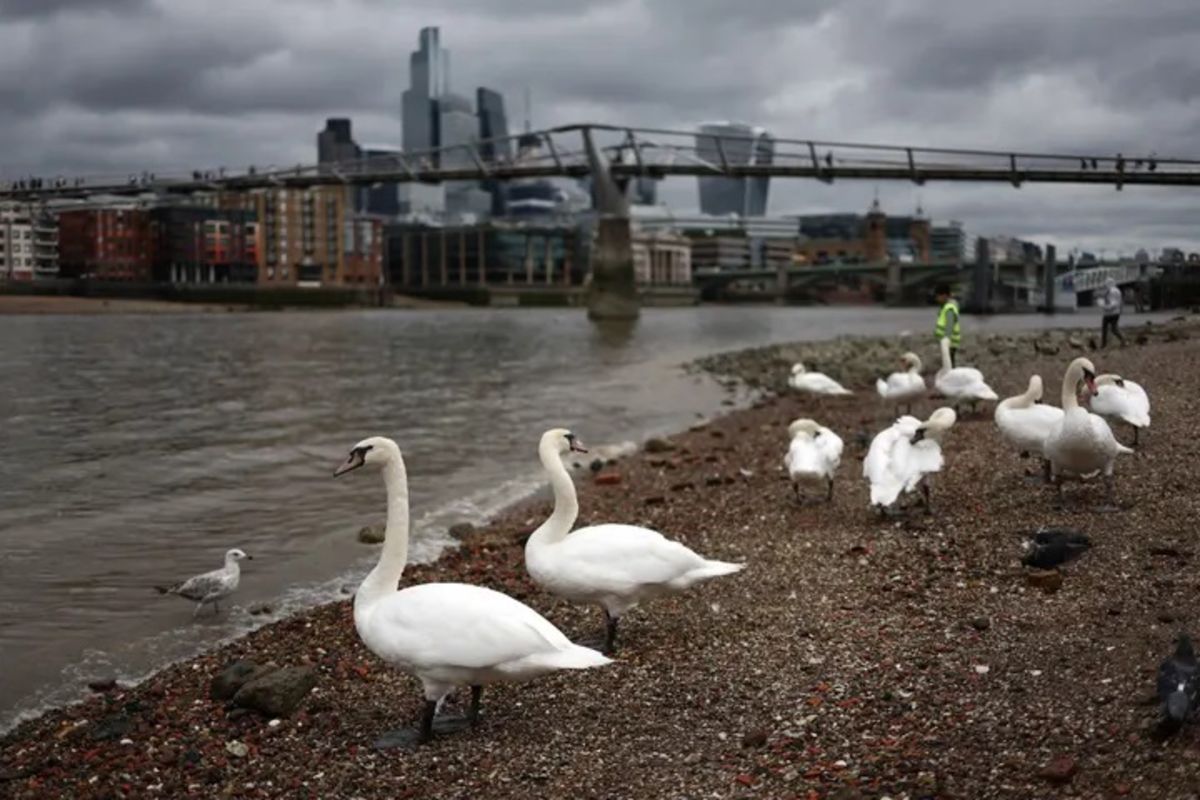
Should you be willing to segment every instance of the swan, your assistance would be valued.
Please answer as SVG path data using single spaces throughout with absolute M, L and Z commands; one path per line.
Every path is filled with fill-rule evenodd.
M 551 593 L 576 603 L 597 604 L 603 608 L 606 621 L 604 652 L 615 652 L 618 620 L 627 611 L 654 597 L 681 592 L 704 580 L 741 571 L 746 565 L 706 559 L 678 542 L 671 541 L 652 529 L 623 524 L 605 524 L 586 527 L 570 532 L 579 512 L 575 487 L 561 459 L 569 451 L 586 452 L 574 434 L 562 428 L 545 431 L 540 440 L 537 453 L 553 488 L 554 508 L 549 518 L 529 536 L 525 549 L 526 568 L 535 583 Z
M 1132 426 L 1134 430 L 1134 445 L 1138 445 L 1140 429 L 1150 427 L 1150 405 L 1148 396 L 1141 385 L 1117 375 L 1105 374 L 1095 378 L 1096 392 L 1090 396 L 1088 404 L 1091 411 L 1110 420 L 1119 420 Z
M 1076 390 L 1081 380 L 1085 382 L 1089 391 L 1095 393 L 1095 368 L 1089 359 L 1082 357 L 1071 362 L 1064 375 L 1061 393 L 1063 416 L 1050 431 L 1045 441 L 1044 452 L 1051 465 L 1051 477 L 1057 485 L 1059 501 L 1063 499 L 1063 475 L 1084 478 L 1100 471 L 1103 475 L 1109 505 L 1103 510 L 1113 510 L 1113 468 L 1117 456 L 1122 453 L 1133 453 L 1131 449 L 1119 444 L 1104 418 L 1079 406 Z
M 154 586 L 155 590 L 161 594 L 172 594 L 197 603 L 192 618 L 197 616 L 204 605 L 211 603 L 214 610 L 214 615 L 219 613 L 219 600 L 229 596 L 238 588 L 240 581 L 240 572 L 239 561 L 253 558 L 237 548 L 226 551 L 223 567 L 212 571 L 197 575 L 171 586 Z
M 829 395 L 849 395 L 853 393 L 833 379 L 819 372 L 808 372 L 802 363 L 796 363 L 792 367 L 788 385 L 797 390 L 816 394 Z
M 785 462 L 797 499 L 802 500 L 800 487 L 802 483 L 824 483 L 827 487 L 826 500 L 831 502 L 833 495 L 833 478 L 839 464 L 844 445 L 842 440 L 836 433 L 810 419 L 796 419 L 789 427 L 788 431 L 791 438 Z
M 1048 467 L 1044 452 L 1044 443 L 1051 430 L 1062 418 L 1064 413 L 1062 409 L 1042 404 L 1043 384 L 1040 376 L 1034 375 L 1029 378 L 1028 388 L 1024 393 L 1004 399 L 996 407 L 994 420 L 1002 435 L 1022 453 L 1033 453 L 1041 457 Z
M 970 367 L 952 367 L 951 360 L 949 339 L 943 337 L 940 341 L 942 366 L 936 374 L 934 384 L 939 393 L 953 401 L 956 410 L 960 401 L 970 401 L 973 408 L 978 401 L 998 401 L 998 396 L 984 380 L 983 374 L 977 369 Z
M 925 395 L 927 388 L 924 378 L 921 373 L 922 362 L 919 356 L 911 352 L 907 352 L 900 357 L 901 371 L 891 373 L 886 379 L 881 378 L 876 380 L 876 389 L 882 400 L 894 403 L 899 411 L 899 405 L 905 405 L 907 411 L 911 413 L 913 402 Z
M 925 422 L 908 415 L 901 417 L 874 437 L 863 463 L 863 475 L 869 481 L 871 506 L 884 512 L 894 504 L 902 493 L 910 493 L 920 487 L 926 511 L 930 511 L 930 488 L 927 475 L 940 471 L 944 463 L 941 448 L 941 440 L 955 423 L 958 416 L 952 408 L 937 408 Z
M 390 732 L 376 744 L 382 746 L 423 744 L 433 738 L 435 713 L 441 700 L 459 685 L 472 687 L 471 707 L 465 719 L 439 722 L 439 733 L 477 723 L 483 686 L 495 682 L 521 682 L 561 669 L 583 669 L 607 665 L 612 661 L 596 651 L 571 643 L 561 631 L 533 609 L 506 595 L 488 588 L 460 583 L 427 583 L 396 590 L 407 560 L 409 537 L 408 479 L 400 449 L 392 439 L 372 436 L 354 445 L 346 461 L 335 470 L 334 478 L 367 465 L 380 467 L 387 490 L 387 514 L 384 544 L 377 564 L 363 580 L 354 597 L 353 613 L 355 628 L 367 648 L 384 661 L 419 678 L 426 699 L 419 729 Z

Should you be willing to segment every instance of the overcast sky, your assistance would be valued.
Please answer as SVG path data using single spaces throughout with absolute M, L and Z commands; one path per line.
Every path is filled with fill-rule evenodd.
M 419 28 L 438 24 L 450 53 L 453 90 L 469 96 L 480 83 L 505 92 L 512 121 L 520 124 L 524 87 L 532 93 L 534 127 L 585 120 L 688 129 L 699 121 L 730 118 L 760 124 L 782 137 L 1011 149 L 1200 156 L 1200 9 L 1195 0 L 1010 0 L 1001 3 L 856 0 L 150 0 L 0 0 L 0 176 L 114 172 L 315 161 L 315 135 L 327 115 L 350 115 L 359 142 L 400 145 L 399 102 Z M 961 219 L 972 234 L 1006 234 L 1111 252 L 1169 245 L 1200 249 L 1196 189 L 979 186 L 889 184 L 877 186 L 886 211 L 909 214 L 918 200 L 935 220 Z M 877 189 L 874 183 L 775 181 L 771 188 L 771 212 L 864 211 Z M 663 194 L 680 210 L 696 207 L 694 181 L 677 180 Z

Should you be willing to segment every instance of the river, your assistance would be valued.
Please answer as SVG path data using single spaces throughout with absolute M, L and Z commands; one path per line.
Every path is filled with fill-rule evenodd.
M 781 341 L 928 329 L 934 309 L 702 307 L 648 310 L 634 325 L 594 325 L 576 310 L 478 310 L 0 317 L 0 701 L 0 732 L 40 709 L 76 699 L 89 678 L 115 676 L 129 680 L 266 622 L 246 609 L 267 601 L 280 613 L 330 599 L 358 578 L 376 551 L 355 541 L 359 527 L 383 519 L 384 493 L 376 478 L 332 480 L 331 471 L 358 439 L 383 434 L 398 440 L 408 461 L 418 558 L 433 558 L 447 542 L 445 527 L 458 521 L 480 521 L 540 486 L 535 443 L 545 427 L 568 425 L 587 443 L 613 443 L 674 430 L 717 411 L 725 394 L 712 380 L 683 372 L 682 363 L 708 353 Z M 151 587 L 216 567 L 231 546 L 247 550 L 241 589 L 221 615 L 192 622 L 190 603 L 154 594 Z M 965 321 L 970 329 L 1014 329 L 1045 325 L 1043 316 L 1003 316 Z

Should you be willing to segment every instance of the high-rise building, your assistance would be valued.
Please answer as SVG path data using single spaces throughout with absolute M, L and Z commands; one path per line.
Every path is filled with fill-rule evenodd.
M 348 166 L 360 158 L 360 148 L 351 136 L 351 121 L 346 118 L 329 118 L 326 122 L 326 128 L 317 134 L 318 162 L 322 168 L 329 169 L 328 165 L 337 164 Z
M 478 129 L 478 119 L 470 102 L 464 97 L 445 91 L 436 101 L 438 113 L 438 147 L 443 148 L 439 155 L 439 166 L 448 169 L 460 168 L 469 169 L 475 167 L 475 160 L 470 149 L 476 145 Z M 490 195 L 483 191 L 477 181 L 454 181 L 445 183 L 445 208 L 448 213 L 485 215 L 490 211 L 492 201 Z
M 397 183 L 378 183 L 361 189 L 359 209 L 367 214 L 392 217 L 400 213 L 399 197 L 400 187 Z M 375 171 L 401 171 L 400 151 L 394 148 L 371 146 L 364 146 L 362 150 L 362 160 L 363 168 Z
M 402 95 L 402 146 L 405 153 L 411 156 L 437 148 L 441 143 L 440 129 L 441 117 L 438 107 L 439 98 L 446 92 L 448 84 L 449 53 L 441 48 L 439 30 L 435 27 L 426 27 L 419 32 L 418 49 L 410 55 L 410 86 Z M 402 185 L 401 210 L 410 213 L 436 213 L 445 209 L 445 188 L 440 185 L 410 183 Z
M 763 128 L 735 122 L 718 122 L 700 125 L 696 140 L 697 156 L 716 165 L 767 165 L 773 162 L 774 140 Z M 713 215 L 765 216 L 767 211 L 769 182 L 768 177 L 740 178 L 705 176 L 698 178 L 701 213 Z
M 479 86 L 476 93 L 476 103 L 479 126 L 478 131 L 480 156 L 486 162 L 511 159 L 513 155 L 512 141 L 509 137 L 509 131 L 503 96 L 499 92 Z M 483 187 L 491 196 L 491 212 L 495 217 L 505 214 L 505 188 L 503 183 L 498 181 L 484 181 Z

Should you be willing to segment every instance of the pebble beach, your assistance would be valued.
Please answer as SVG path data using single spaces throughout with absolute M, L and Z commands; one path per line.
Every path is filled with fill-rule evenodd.
M 414 751 L 375 749 L 377 736 L 416 721 L 422 702 L 416 681 L 383 665 L 358 641 L 347 599 L 276 621 L 213 652 L 164 670 L 136 686 L 98 685 L 93 698 L 25 723 L 0 739 L 0 797 L 27 798 L 837 798 L 1190 798 L 1200 788 L 1200 725 L 1189 725 L 1167 740 L 1156 734 L 1155 671 L 1178 633 L 1200 631 L 1196 540 L 1200 333 L 1192 316 L 1161 325 L 1128 327 L 1128 346 L 1095 351 L 1092 331 L 967 338 L 959 361 L 979 367 L 1002 398 L 1022 392 L 1031 373 L 1043 375 L 1047 401 L 1057 404 L 1063 369 L 1078 354 L 1142 384 L 1151 397 L 1153 421 L 1137 453 L 1116 463 L 1118 513 L 1095 513 L 1104 496 L 1099 484 L 1070 484 L 1066 509 L 1055 508 L 1053 488 L 1025 478 L 1039 469 L 1003 443 L 987 410 L 960 418 L 944 444 L 946 467 L 932 484 L 933 515 L 884 520 L 870 510 L 860 464 L 871 436 L 891 420 L 872 385 L 909 348 L 937 371 L 932 340 L 854 340 L 784 345 L 706 358 L 694 366 L 760 391 L 754 404 L 648 444 L 634 455 L 579 470 L 580 525 L 619 521 L 654 528 L 711 558 L 748 562 L 745 571 L 633 611 L 621 622 L 622 648 L 611 666 L 485 691 L 481 725 Z M 401 584 L 460 580 L 504 591 L 537 609 L 575 640 L 602 630 L 600 610 L 571 606 L 535 589 L 523 568 L 523 541 L 551 510 L 539 498 L 514 506 L 433 563 L 407 569 Z M 803 415 L 834 429 L 847 442 L 831 503 L 799 505 L 782 467 L 789 422 Z M 302 674 L 303 698 L 287 713 L 259 713 L 213 692 L 214 681 L 238 661 Z M 1042 526 L 1069 526 L 1090 536 L 1091 550 L 1056 571 L 1022 567 L 1023 541 Z M 798 359 L 853 388 L 851 397 L 814 399 L 786 391 L 787 367 Z M 567 425 L 587 440 L 587 420 L 554 420 Z M 915 412 L 924 418 L 941 403 L 929 398 Z

